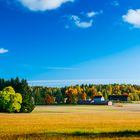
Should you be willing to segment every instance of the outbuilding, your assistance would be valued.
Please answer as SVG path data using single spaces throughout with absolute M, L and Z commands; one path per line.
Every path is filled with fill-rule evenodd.
M 105 101 L 104 97 L 102 96 L 95 96 L 94 98 L 94 102 L 100 102 Z
M 109 98 L 109 100 L 114 101 L 128 101 L 128 95 L 110 95 Z
M 86 104 L 99 105 L 105 105 L 112 106 L 113 105 L 112 101 L 106 101 L 103 96 L 95 96 L 93 100 L 83 100 L 85 101 L 82 100 L 78 101 L 78 104 Z

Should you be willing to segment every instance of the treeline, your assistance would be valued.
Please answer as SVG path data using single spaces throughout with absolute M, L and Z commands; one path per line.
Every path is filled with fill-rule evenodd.
M 98 85 L 91 84 L 89 85 L 79 85 L 66 87 L 58 88 L 54 88 L 39 86 L 30 87 L 27 82 L 26 80 L 17 78 L 13 79 L 13 78 L 9 80 L 0 79 L 0 111 L 2 111 L 2 104 L 3 99 L 11 98 L 10 101 L 12 100 L 14 105 L 15 105 L 13 98 L 18 98 L 20 103 L 20 106 L 18 103 L 16 107 L 19 108 L 14 112 L 30 112 L 34 109 L 34 105 L 42 105 L 61 104 L 77 104 L 78 101 L 83 100 L 90 100 L 94 99 L 95 96 L 104 96 L 104 97 L 107 101 L 109 97 L 109 95 L 127 95 L 130 102 L 131 101 L 140 101 L 140 87 L 139 85 L 121 84 Z M 21 98 L 22 96 L 22 100 L 21 102 Z M 21 97 L 19 95 L 20 93 Z
M 85 100 L 94 99 L 94 96 L 100 96 L 98 95 L 104 96 L 105 99 L 108 100 L 109 95 L 128 95 L 129 102 L 130 101 L 139 101 L 140 99 L 140 86 L 136 85 L 117 84 L 101 85 L 96 85 L 90 84 L 92 85 L 79 85 L 67 87 L 61 88 L 53 88 L 36 86 L 32 87 L 32 97 L 33 95 L 35 105 L 55 104 L 75 104 L 80 100 Z
M 1 79 L 0 80 L 0 112 L 18 112 L 27 113 L 32 112 L 32 111 L 34 108 L 34 104 L 32 94 L 32 89 L 28 84 L 26 80 L 22 79 L 19 79 L 18 77 L 14 79 L 13 78 L 9 80 Z

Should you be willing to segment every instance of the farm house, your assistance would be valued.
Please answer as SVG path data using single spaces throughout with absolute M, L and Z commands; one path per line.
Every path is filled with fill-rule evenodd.
M 83 100 L 78 101 L 78 104 L 86 104 L 99 105 L 107 105 L 111 106 L 112 105 L 112 101 L 105 101 L 104 97 L 102 96 L 95 96 L 93 100 L 87 100 L 83 101 Z

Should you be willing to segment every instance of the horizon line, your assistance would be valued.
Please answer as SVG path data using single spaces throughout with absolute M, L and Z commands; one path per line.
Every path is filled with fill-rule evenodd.
M 75 85 L 88 84 L 130 84 L 134 85 L 135 84 L 140 85 L 140 80 L 136 79 L 138 80 L 130 79 L 74 79 L 76 80 L 72 79 L 74 80 L 28 80 L 29 85 L 35 85 L 33 86 L 37 85 L 48 86 L 54 86 L 52 87 L 57 86 L 55 87 L 60 86 L 58 87 L 63 86 L 71 86 Z

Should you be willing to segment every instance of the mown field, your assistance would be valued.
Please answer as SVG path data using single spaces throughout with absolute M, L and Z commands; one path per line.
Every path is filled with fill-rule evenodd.
M 12 140 L 17 139 L 21 140 L 26 139 L 37 140 L 41 139 L 60 140 L 67 140 L 71 139 L 75 140 L 96 139 L 106 140 L 115 139 L 125 139 L 129 140 L 136 139 L 140 139 L 140 104 L 123 104 L 123 106 L 118 105 L 110 106 L 91 106 L 93 105 L 85 106 L 87 105 L 79 106 L 37 106 L 33 112 L 29 114 L 8 114 L 0 113 L 0 139 L 4 140 L 5 139 L 10 139 Z

